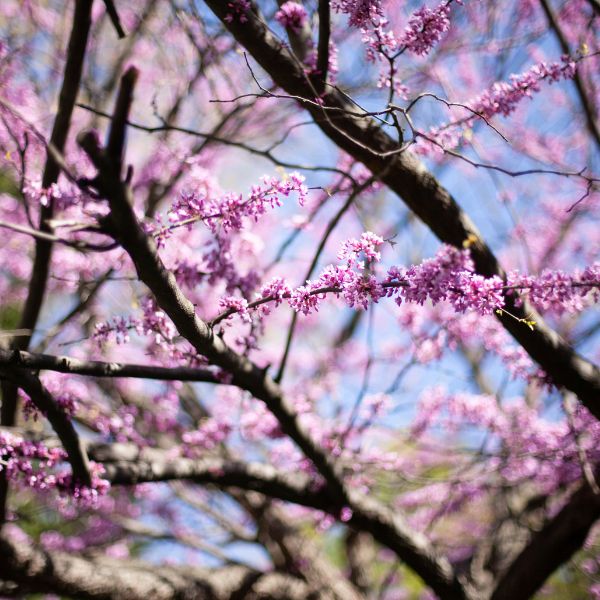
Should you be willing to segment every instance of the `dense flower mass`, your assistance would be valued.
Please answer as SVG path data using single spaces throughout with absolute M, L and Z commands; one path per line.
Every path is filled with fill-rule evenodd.
M 332 7 L 337 11 L 349 15 L 349 21 L 350 25 L 357 27 L 367 26 L 370 21 L 378 19 L 383 13 L 381 0 L 332 0 Z
M 0 594 L 123 597 L 197 597 L 201 589 L 218 598 L 271 597 L 358 599 L 505 598 L 511 593 L 560 600 L 569 595 L 600 597 L 600 539 L 597 525 L 600 488 L 600 245 L 599 18 L 593 2 L 402 0 L 123 2 L 4 0 L 0 10 Z
M 72 474 L 62 466 L 67 456 L 65 451 L 59 447 L 49 447 L 40 441 L 29 440 L 9 433 L 0 432 L 0 471 L 9 481 L 13 481 L 20 486 L 25 486 L 42 492 L 57 491 L 67 496 L 71 496 L 83 507 L 95 507 L 99 497 L 107 493 L 110 487 L 108 482 L 101 477 L 104 470 L 101 465 L 92 464 L 92 486 L 83 486 L 78 482 L 73 480 Z
M 283 179 L 264 176 L 262 185 L 253 186 L 246 198 L 241 194 L 229 193 L 217 199 L 211 198 L 202 193 L 183 192 L 178 200 L 173 203 L 169 212 L 169 220 L 172 228 L 184 225 L 190 225 L 196 221 L 203 221 L 214 233 L 218 230 L 228 233 L 232 230 L 241 230 L 245 217 L 257 221 L 259 217 L 266 213 L 268 208 L 272 209 L 282 205 L 281 197 L 287 197 L 293 192 L 297 192 L 299 205 L 305 204 L 308 189 L 304 183 L 304 177 L 296 172 L 292 172 Z
M 441 40 L 444 33 L 449 30 L 450 22 L 448 17 L 450 10 L 449 2 L 445 1 L 433 9 L 424 6 L 413 13 L 404 32 L 399 41 L 399 45 L 406 48 L 411 52 L 417 55 L 427 55 L 437 43 Z
M 393 297 L 398 305 L 406 302 L 418 304 L 448 302 L 458 314 L 472 311 L 483 316 L 503 312 L 506 292 L 518 292 L 535 306 L 543 310 L 552 310 L 560 313 L 583 309 L 586 304 L 599 302 L 600 296 L 600 267 L 595 265 L 569 275 L 562 272 L 545 271 L 537 277 L 523 275 L 516 271 L 508 273 L 506 282 L 498 276 L 486 277 L 477 274 L 468 249 L 458 250 L 450 246 L 443 246 L 435 257 L 407 268 L 394 266 L 389 269 L 386 277 L 379 280 L 372 274 L 365 272 L 366 264 L 381 260 L 381 253 L 378 249 L 385 241 L 371 232 L 364 232 L 360 239 L 351 238 L 343 243 L 338 255 L 343 264 L 327 266 L 318 277 L 295 289 L 291 288 L 279 277 L 263 287 L 255 302 L 249 304 L 244 298 L 223 298 L 220 303 L 228 316 L 237 312 L 246 323 L 252 320 L 248 309 L 260 307 L 266 302 L 274 302 L 277 306 L 285 297 L 293 309 L 306 315 L 316 312 L 328 294 L 342 295 L 348 307 L 367 309 L 371 302 L 377 302 L 384 297 Z

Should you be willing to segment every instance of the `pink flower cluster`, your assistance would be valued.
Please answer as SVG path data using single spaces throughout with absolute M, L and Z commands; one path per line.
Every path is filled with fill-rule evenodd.
M 128 317 L 117 316 L 104 323 L 97 323 L 94 328 L 93 339 L 101 345 L 114 339 L 117 344 L 129 343 L 130 339 L 129 334 L 131 330 L 135 330 L 138 335 L 154 335 L 154 343 L 159 346 L 170 343 L 177 333 L 175 327 L 165 313 L 157 307 L 153 299 L 147 298 L 142 304 L 143 318 L 139 319 Z
M 540 91 L 542 82 L 547 80 L 550 84 L 565 79 L 570 79 L 575 75 L 576 61 L 565 55 L 560 62 L 547 63 L 541 62 L 533 66 L 523 73 L 511 75 L 510 81 L 503 81 L 495 82 L 491 87 L 475 98 L 466 101 L 465 105 L 485 119 L 498 115 L 509 116 L 523 99 L 527 97 L 531 98 L 534 93 Z M 476 118 L 472 114 L 457 123 L 450 123 L 430 128 L 426 134 L 422 133 L 418 136 L 415 151 L 423 155 L 442 152 L 446 149 L 456 148 L 462 142 L 465 129 L 471 128 Z
M 358 27 L 363 27 L 373 20 L 377 19 L 383 15 L 381 4 L 381 0 L 333 0 L 331 3 L 332 8 L 337 12 L 349 15 L 349 22 L 351 26 Z
M 66 453 L 61 447 L 49 448 L 41 442 L 27 440 L 8 433 L 0 432 L 0 471 L 4 471 L 8 479 L 21 482 L 28 486 L 41 490 L 46 490 L 57 486 L 57 476 L 51 472 L 54 467 L 66 459 Z
M 498 276 L 486 278 L 476 273 L 468 249 L 460 250 L 444 244 L 434 257 L 407 268 L 392 266 L 383 280 L 378 280 L 374 274 L 365 272 L 366 262 L 378 262 L 381 257 L 378 247 L 383 244 L 383 239 L 370 232 L 364 232 L 360 239 L 350 239 L 343 243 L 338 256 L 345 264 L 327 266 L 316 279 L 294 289 L 289 288 L 283 279 L 277 278 L 263 287 L 257 300 L 249 305 L 244 299 L 226 298 L 220 303 L 228 312 L 241 314 L 245 322 L 250 320 L 249 308 L 263 307 L 265 303 L 275 301 L 277 305 L 285 298 L 293 309 L 306 315 L 316 312 L 327 294 L 342 295 L 348 306 L 366 309 L 370 302 L 378 302 L 381 297 L 393 297 L 398 305 L 406 302 L 418 304 L 448 302 L 457 314 L 472 311 L 479 315 L 489 315 L 505 306 L 505 292 L 512 289 L 529 294 L 531 301 L 543 308 L 570 310 L 583 308 L 583 298 L 592 293 L 591 301 L 599 301 L 600 269 L 597 265 L 588 268 L 582 273 L 567 274 L 547 271 L 538 278 L 522 276 L 516 272 L 509 275 L 508 285 Z M 268 310 L 262 309 L 262 314 L 268 314 Z
M 219 299 L 219 305 L 222 310 L 227 311 L 231 310 L 241 317 L 242 321 L 250 323 L 251 319 L 248 309 L 248 303 L 246 299 L 238 297 L 227 296 Z
M 74 415 L 78 408 L 78 400 L 75 395 L 68 392 L 65 392 L 54 395 L 57 404 L 69 418 Z M 37 421 L 41 411 L 37 407 L 30 398 L 23 394 L 23 401 L 22 408 L 25 421 L 30 419 Z
M 99 345 L 106 343 L 114 339 L 117 344 L 129 343 L 129 333 L 131 329 L 135 328 L 137 321 L 129 317 L 123 317 L 117 316 L 106 322 L 95 324 L 94 331 L 92 337 Z
M 140 420 L 140 409 L 135 406 L 122 406 L 111 412 L 112 413 L 98 415 L 94 420 L 94 424 L 98 432 L 107 438 L 116 440 L 118 442 L 128 442 L 132 441 L 141 444 L 145 444 L 145 440 L 138 433 L 136 429 L 136 419 Z
M 428 300 L 435 304 L 447 300 L 457 312 L 463 313 L 471 309 L 482 315 L 488 314 L 504 306 L 503 287 L 504 283 L 499 277 L 485 278 L 474 273 L 474 268 L 468 250 L 460 250 L 444 244 L 434 258 L 428 259 L 407 269 L 392 267 L 388 272 L 386 283 L 402 283 L 396 290 L 389 290 L 387 296 L 396 296 L 396 303 L 400 305 L 404 301 L 423 304 Z
M 291 289 L 281 277 L 274 277 L 270 282 L 262 287 L 260 294 L 262 298 L 272 298 L 275 303 L 275 307 L 282 303 L 283 298 L 287 298 L 291 293 Z
M 377 54 L 381 54 L 386 49 L 393 52 L 400 48 L 404 48 L 417 55 L 427 55 L 441 39 L 450 26 L 449 15 L 450 10 L 449 1 L 445 0 L 433 9 L 424 6 L 418 9 L 412 14 L 404 31 L 398 39 L 395 34 L 387 29 L 389 21 L 384 15 L 380 0 L 339 0 L 331 4 L 335 10 L 349 15 L 349 22 L 351 26 L 361 28 L 363 35 L 363 42 L 367 45 L 369 60 L 374 60 Z
M 199 450 L 211 450 L 220 444 L 226 441 L 232 430 L 231 424 L 222 420 L 212 418 L 204 421 L 196 430 L 184 433 L 182 437 L 184 455 L 189 456 L 195 456 Z
M 347 261 L 348 266 L 354 266 L 359 255 L 363 254 L 368 262 L 373 261 L 378 261 L 382 258 L 378 248 L 385 242 L 382 238 L 371 232 L 364 232 L 359 239 L 352 238 L 345 241 L 342 246 L 338 254 L 338 259 Z
M 247 198 L 241 194 L 229 193 L 220 198 L 210 198 L 204 193 L 182 193 L 180 197 L 172 206 L 169 212 L 169 219 L 171 223 L 171 228 L 183 225 L 189 225 L 200 220 L 204 221 L 215 234 L 218 230 L 223 233 L 242 230 L 244 218 L 251 218 L 256 222 L 260 216 L 266 213 L 268 208 L 274 208 L 282 205 L 281 196 L 287 197 L 293 192 L 297 192 L 300 205 L 304 204 L 308 191 L 304 183 L 305 177 L 296 172 L 292 172 L 281 180 L 274 177 L 264 176 L 262 185 L 253 186 Z
M 589 300 L 596 303 L 600 301 L 600 262 L 586 268 L 581 272 L 577 271 L 571 275 L 561 271 L 544 270 L 539 276 L 535 277 L 520 274 L 517 270 L 507 274 L 507 285 L 525 293 L 532 304 L 541 309 L 559 313 L 580 311 L 584 306 L 584 297 L 591 295 Z
M 63 210 L 69 207 L 85 202 L 87 198 L 78 187 L 69 182 L 61 182 L 61 185 L 54 183 L 47 189 L 42 189 L 40 181 L 26 181 L 23 190 L 25 196 L 32 206 L 47 206 L 52 202 L 57 210 Z
M 110 486 L 108 482 L 100 477 L 104 470 L 102 466 L 92 462 L 90 466 L 92 478 L 92 487 L 87 487 L 74 483 L 70 471 L 55 471 L 56 467 L 67 459 L 67 453 L 60 447 L 50 448 L 41 442 L 29 440 L 11 434 L 7 432 L 0 432 L 0 471 L 4 471 L 8 479 L 16 483 L 20 483 L 40 491 L 47 491 L 54 490 L 71 495 L 81 505 L 91 507 L 96 503 L 98 497 L 107 493 Z
M 512 75 L 509 82 L 497 82 L 488 90 L 472 101 L 467 103 L 472 109 L 482 114 L 486 118 L 499 114 L 507 116 L 514 111 L 518 103 L 525 97 L 531 97 L 532 93 L 540 91 L 540 83 L 546 80 L 551 83 L 571 78 L 575 75 L 576 62 L 566 55 L 560 62 L 547 63 L 541 62 L 533 66 L 527 71 L 518 75 Z
M 40 536 L 40 541 L 44 548 L 48 550 L 57 550 L 69 552 L 81 552 L 87 549 L 96 547 L 110 543 L 119 532 L 121 528 L 109 519 L 98 515 L 94 515 L 87 520 L 85 524 L 85 529 L 77 535 L 67 535 L 55 530 L 44 531 Z
M 307 20 L 307 12 L 303 5 L 293 0 L 289 0 L 284 3 L 276 13 L 275 18 L 283 27 L 291 29 L 296 32 L 301 31 Z
M 481 474 L 480 485 L 487 485 L 490 473 L 499 472 L 504 479 L 512 483 L 535 481 L 543 490 L 548 492 L 560 485 L 567 484 L 581 477 L 581 451 L 585 452 L 588 460 L 594 465 L 600 458 L 597 445 L 600 440 L 600 426 L 585 408 L 577 406 L 571 425 L 565 420 L 561 421 L 546 419 L 523 398 L 516 398 L 501 405 L 494 396 L 461 393 L 451 394 L 438 387 L 426 391 L 420 399 L 412 430 L 413 436 L 420 437 L 434 426 L 440 426 L 446 431 L 456 431 L 474 428 L 489 432 L 488 445 L 501 443 L 507 454 L 501 458 L 493 456 L 487 460 L 486 467 Z
M 449 2 L 445 1 L 433 9 L 423 6 L 413 13 L 403 34 L 398 43 L 414 54 L 422 56 L 428 54 L 437 43 L 442 39 L 443 35 L 450 27 L 450 22 L 448 16 L 450 11 Z
M 101 497 L 107 494 L 110 489 L 110 484 L 107 480 L 100 478 L 104 472 L 104 468 L 101 464 L 90 462 L 90 468 L 92 479 L 92 485 L 88 487 L 73 481 L 72 476 L 70 472 L 66 472 L 57 477 L 57 488 L 61 491 L 68 492 L 75 502 L 80 506 L 90 508 L 96 508 Z

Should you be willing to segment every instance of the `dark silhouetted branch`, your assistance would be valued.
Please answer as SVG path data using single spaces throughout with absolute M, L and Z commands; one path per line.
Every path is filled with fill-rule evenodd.
M 570 559 L 583 545 L 592 527 L 600 516 L 600 498 L 585 481 L 574 493 L 562 510 L 543 527 L 539 532 L 534 534 L 530 542 L 514 561 L 500 580 L 491 596 L 492 600 L 525 600 L 532 597 L 555 570 Z
M 107 14 L 117 34 L 120 39 L 126 37 L 126 33 L 121 23 L 120 18 L 117 11 L 113 0 L 103 0 L 106 7 Z
M 86 376 L 115 378 L 120 377 L 175 381 L 192 381 L 214 383 L 220 382 L 215 373 L 207 369 L 188 367 L 167 367 L 110 362 L 80 360 L 72 357 L 30 353 L 23 351 L 5 351 L 0 349 L 0 366 L 16 366 L 34 370 L 46 370 Z
M 67 56 L 59 99 L 58 108 L 51 135 L 49 147 L 62 154 L 70 127 L 71 118 L 79 88 L 91 23 L 92 0 L 76 0 L 72 26 L 67 51 Z M 18 329 L 34 331 L 37 323 L 45 294 L 49 271 L 53 241 L 37 238 L 35 245 L 35 255 L 26 298 Z M 0 424 L 10 426 L 15 424 L 17 400 L 17 388 L 9 382 L 2 382 L 2 405 L 0 415 Z M 51 151 L 48 153 L 42 178 L 42 188 L 46 189 L 58 180 L 60 168 Z M 48 224 L 53 215 L 53 203 L 51 199 L 47 206 L 42 206 L 40 212 L 40 231 L 51 234 Z M 0 473 L 0 524 L 4 523 L 6 498 L 8 491 L 4 473 Z M 26 335 L 13 339 L 12 348 L 23 350 L 28 348 L 32 336 Z
M 330 26 L 330 0 L 319 0 L 318 12 L 319 16 L 319 32 L 317 56 L 317 67 L 318 77 L 322 82 L 320 88 L 325 89 L 327 82 L 329 63 Z

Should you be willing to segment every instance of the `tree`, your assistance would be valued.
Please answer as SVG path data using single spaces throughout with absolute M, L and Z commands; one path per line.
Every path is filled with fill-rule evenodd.
M 600 596 L 595 523 L 600 514 L 599 465 L 600 253 L 599 6 L 596 0 L 425 3 L 375 0 L 245 0 L 7 1 L 0 5 L 0 199 L 3 240 L 0 246 L 0 417 L 0 593 L 13 598 L 42 593 L 78 598 L 370 598 L 517 599 L 534 597 L 541 589 L 557 598 Z

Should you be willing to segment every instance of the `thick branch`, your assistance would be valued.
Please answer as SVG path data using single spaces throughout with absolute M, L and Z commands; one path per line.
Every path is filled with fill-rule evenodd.
M 83 600 L 171 600 L 175 598 L 194 600 L 226 600 L 237 597 L 250 599 L 255 598 L 278 600 L 300 600 L 323 597 L 302 581 L 292 576 L 276 573 L 264 573 L 241 566 L 230 566 L 212 569 L 164 567 L 144 563 L 103 558 L 88 559 L 60 552 L 44 550 L 30 543 L 22 541 L 16 542 L 6 537 L 0 539 L 0 579 L 14 583 L 17 593 L 21 585 L 26 592 L 52 593 Z
M 260 492 L 269 497 L 287 501 L 326 512 L 338 518 L 344 505 L 335 501 L 325 487 L 317 488 L 306 475 L 283 473 L 267 465 L 214 458 L 197 460 L 182 458 L 170 459 L 165 451 L 148 449 L 141 451 L 134 446 L 125 444 L 90 447 L 90 457 L 103 464 L 106 470 L 106 478 L 114 484 L 129 485 L 139 483 L 185 479 L 199 483 L 216 485 L 222 488 L 235 487 L 245 490 Z M 411 530 L 399 514 L 354 490 L 345 490 L 348 496 L 346 505 L 352 507 L 352 515 L 347 524 L 356 529 L 370 534 L 380 543 L 391 549 L 431 587 L 442 597 L 451 600 L 455 598 L 469 598 L 468 593 L 454 575 L 450 564 L 444 559 L 437 557 L 425 536 Z
M 120 18 L 117 11 L 115 6 L 113 0 L 104 0 L 105 5 L 107 13 L 119 38 L 123 38 L 126 37 L 126 33 L 121 23 Z
M 537 533 L 533 536 L 532 540 L 515 560 L 501 579 L 492 595 L 492 600 L 525 600 L 532 597 L 550 575 L 562 564 L 569 560 L 583 545 L 592 527 L 600 516 L 600 497 L 594 493 L 587 483 L 583 483 L 579 489 L 573 494 L 564 508 Z
M 327 83 L 329 56 L 330 30 L 330 0 L 319 0 L 318 12 L 319 16 L 319 34 L 318 43 L 317 66 L 318 77 L 322 80 L 321 90 L 325 88 Z
M 267 496 L 329 512 L 335 512 L 336 507 L 318 486 L 313 485 L 308 477 L 294 473 L 290 474 L 283 473 L 268 465 L 257 463 L 246 463 L 218 458 L 189 459 L 184 457 L 170 458 L 166 451 L 148 449 L 142 450 L 130 444 L 93 445 L 89 450 L 90 456 L 95 460 L 103 463 L 106 470 L 104 477 L 115 485 L 132 485 L 140 483 L 186 480 L 204 484 L 213 484 L 223 488 L 232 487 L 259 492 Z
M 115 168 L 122 166 L 125 143 L 126 128 L 130 109 L 133 98 L 133 91 L 138 75 L 138 70 L 131 66 L 122 78 L 118 96 L 112 118 L 106 149 L 107 156 L 112 161 Z M 120 172 L 116 173 L 120 176 Z
M 110 209 L 110 226 L 116 239 L 128 253 L 135 266 L 138 276 L 154 294 L 159 305 L 172 320 L 180 334 L 190 342 L 199 353 L 205 356 L 214 363 L 233 375 L 232 383 L 250 392 L 265 403 L 277 418 L 283 431 L 294 440 L 332 487 L 340 495 L 337 472 L 329 456 L 313 442 L 301 426 L 293 408 L 283 396 L 281 390 L 264 371 L 229 348 L 221 338 L 215 335 L 210 327 L 196 315 L 194 306 L 185 296 L 179 287 L 173 274 L 165 267 L 157 253 L 153 239 L 146 235 L 133 210 L 130 188 L 119 177 L 120 166 L 115 164 L 100 147 L 95 134 L 89 132 L 79 137 L 79 142 L 98 170 L 97 184 L 109 201 Z
M 343 95 L 332 89 L 323 99 L 323 106 L 311 100 L 314 96 L 310 82 L 294 58 L 271 33 L 262 20 L 255 6 L 246 13 L 247 21 L 241 23 L 237 20 L 227 21 L 228 4 L 213 0 L 206 0 L 207 4 L 242 45 L 249 51 L 262 67 L 286 93 L 298 99 L 311 114 L 315 122 L 333 142 L 367 167 L 403 199 L 409 208 L 427 224 L 440 240 L 459 248 L 467 238 L 478 240 L 470 248 L 478 272 L 484 276 L 505 275 L 497 260 L 468 216 L 461 210 L 456 201 L 416 157 L 408 151 L 398 152 L 398 144 L 381 129 L 370 116 L 355 116 L 356 107 L 350 104 Z M 513 318 L 502 317 L 501 321 L 505 327 L 558 386 L 562 386 L 574 392 L 595 416 L 600 418 L 600 369 L 577 354 L 559 335 L 544 324 L 542 319 L 527 302 L 516 307 L 514 295 L 509 293 L 506 297 L 506 309 L 519 318 L 535 320 L 537 324 L 533 331 Z

